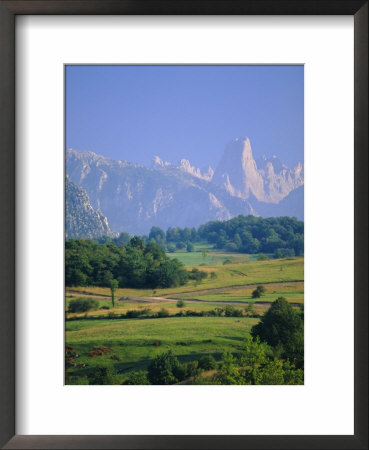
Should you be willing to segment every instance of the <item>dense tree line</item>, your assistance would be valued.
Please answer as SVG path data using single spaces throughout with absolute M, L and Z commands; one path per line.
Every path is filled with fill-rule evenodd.
M 198 232 L 200 238 L 214 244 L 216 248 L 252 254 L 263 252 L 264 253 L 273 253 L 280 252 L 282 256 L 302 255 L 304 251 L 304 224 L 295 218 L 287 217 L 262 218 L 253 216 L 240 216 L 227 221 L 212 221 L 199 227 Z
M 135 236 L 125 245 L 117 246 L 113 241 L 103 244 L 91 240 L 73 239 L 66 241 L 65 260 L 65 280 L 66 286 L 82 286 L 91 285 L 111 287 L 112 280 L 117 280 L 119 287 L 150 288 L 163 287 L 163 288 L 181 285 L 185 284 L 189 277 L 188 273 L 184 268 L 183 264 L 176 259 L 171 259 L 166 256 L 164 250 L 153 241 L 146 243 L 142 238 Z
M 263 218 L 252 216 L 244 216 L 240 215 L 227 221 L 211 221 L 197 228 L 191 228 L 169 227 L 166 232 L 159 227 L 155 226 L 151 228 L 149 235 L 141 237 L 146 242 L 154 242 L 166 251 L 173 252 L 180 250 L 194 251 L 194 243 L 203 242 L 213 244 L 215 248 L 235 252 L 254 254 L 261 253 L 273 253 L 277 258 L 304 255 L 304 223 L 292 217 L 281 217 Z M 123 232 L 116 238 L 103 237 L 97 241 L 101 243 L 114 243 L 118 246 L 125 245 L 130 241 L 131 237 L 128 233 Z

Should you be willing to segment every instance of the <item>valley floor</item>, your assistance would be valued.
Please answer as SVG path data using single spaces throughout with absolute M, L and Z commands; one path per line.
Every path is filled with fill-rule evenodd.
M 88 384 L 88 373 L 99 367 L 111 367 L 115 372 L 120 385 L 130 373 L 147 368 L 154 357 L 169 350 L 182 362 L 198 360 L 202 356 L 212 354 L 218 361 L 224 352 L 236 353 L 241 350 L 252 326 L 258 323 L 260 317 L 278 297 L 284 297 L 293 306 L 297 308 L 304 303 L 304 258 L 277 259 L 262 261 L 256 261 L 246 255 L 232 255 L 233 263 L 223 265 L 218 262 L 229 256 L 225 254 L 207 254 L 208 262 L 199 262 L 205 258 L 197 251 L 194 255 L 186 254 L 187 264 L 191 263 L 199 269 L 208 272 L 208 277 L 201 283 L 190 282 L 183 286 L 167 289 L 118 289 L 116 293 L 116 303 L 114 309 L 111 304 L 110 288 L 97 287 L 82 287 L 66 288 L 66 310 L 72 298 L 89 297 L 98 299 L 98 309 L 85 313 L 66 313 L 66 328 L 65 341 L 75 356 L 66 363 L 66 384 Z M 208 312 L 228 305 L 240 310 L 240 317 L 194 317 L 196 313 Z M 132 311 L 149 310 L 149 317 L 156 314 L 164 308 L 170 317 L 160 318 L 144 318 L 120 319 L 119 315 Z M 265 295 L 256 299 L 252 298 L 252 293 L 259 284 L 265 287 Z M 252 304 L 254 309 L 251 315 L 246 312 L 246 308 Z M 183 300 L 184 304 L 181 308 L 177 305 L 178 300 Z M 95 350 L 99 347 L 104 348 L 101 352 Z M 170 257 L 179 257 L 176 252 Z M 183 315 L 177 318 L 179 312 Z

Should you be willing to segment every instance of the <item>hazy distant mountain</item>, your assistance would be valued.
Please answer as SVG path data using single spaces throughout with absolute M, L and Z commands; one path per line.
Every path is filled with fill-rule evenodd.
M 69 180 L 68 175 L 66 179 L 65 190 L 66 209 L 65 214 L 65 232 L 67 238 L 95 238 L 106 235 L 111 236 L 116 235 L 110 229 L 107 219 L 102 213 L 93 209 L 91 205 L 86 191 Z
M 289 169 L 276 158 L 269 159 L 263 158 L 256 163 L 253 157 L 250 142 L 247 138 L 234 141 L 227 147 L 215 173 L 210 166 L 205 169 L 197 169 L 186 158 L 175 164 L 165 161 L 156 156 L 150 168 L 124 161 L 115 161 L 88 151 L 81 152 L 71 149 L 66 151 L 66 164 L 67 172 L 71 180 L 87 192 L 92 208 L 99 211 L 108 218 L 110 226 L 115 231 L 127 231 L 133 234 L 147 234 L 153 225 L 166 229 L 170 226 L 195 227 L 211 220 L 227 220 L 240 214 L 265 215 L 265 213 L 275 216 L 288 215 L 299 217 L 304 203 L 287 199 L 303 182 L 303 168 L 300 164 L 294 169 Z
M 227 220 L 238 214 L 254 214 L 253 208 L 244 200 L 234 202 L 229 193 L 211 187 L 209 182 L 182 169 L 182 166 L 167 165 L 163 164 L 153 168 L 142 167 L 135 164 L 122 161 L 114 161 L 95 154 L 91 152 L 79 152 L 68 148 L 66 155 L 66 162 L 67 172 L 73 182 L 87 191 L 93 209 L 102 211 L 109 221 L 111 228 L 117 231 L 125 231 L 138 234 L 147 233 L 153 225 L 159 226 L 165 229 L 171 226 L 198 226 L 209 220 Z
M 269 203 L 278 203 L 292 191 L 304 184 L 303 166 L 299 163 L 294 169 L 290 169 L 279 161 L 277 157 L 270 159 L 263 157 L 256 162 L 253 157 L 250 140 L 247 137 L 242 139 L 236 139 L 228 145 L 217 167 L 212 180 L 214 184 L 219 185 L 233 196 L 247 199 L 252 195 L 259 201 Z
M 253 199 L 249 198 L 250 204 L 257 208 L 258 213 L 261 217 L 265 217 L 286 216 L 295 217 L 300 220 L 304 220 L 304 186 L 300 186 L 300 187 L 292 191 L 277 204 L 270 203 L 266 203 L 258 202 L 255 198 Z

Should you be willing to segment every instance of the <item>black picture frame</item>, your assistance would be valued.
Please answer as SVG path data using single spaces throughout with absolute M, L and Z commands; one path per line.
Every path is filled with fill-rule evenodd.
M 10 0 L 0 2 L 0 202 L 2 209 L 0 216 L 0 285 L 1 289 L 0 314 L 0 444 L 5 449 L 94 449 L 100 448 L 119 449 L 294 449 L 368 449 L 368 1 L 362 0 L 144 0 Z M 175 14 L 200 15 L 343 15 L 354 15 L 354 54 L 355 66 L 354 113 L 355 124 L 354 137 L 355 191 L 354 208 L 355 251 L 354 298 L 355 341 L 354 390 L 354 435 L 344 436 L 264 436 L 110 436 L 15 436 L 15 294 L 16 290 L 15 267 L 15 192 L 15 16 L 21 14 L 86 14 L 90 15 L 119 14 L 130 15 L 134 14 L 161 15 Z

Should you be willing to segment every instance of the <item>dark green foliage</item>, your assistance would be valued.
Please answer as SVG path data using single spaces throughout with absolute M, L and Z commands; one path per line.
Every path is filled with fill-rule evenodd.
M 150 383 L 147 376 L 147 372 L 143 371 L 137 371 L 129 374 L 128 378 L 121 384 L 126 385 L 149 385 Z
M 148 238 L 149 241 L 153 241 L 157 244 L 164 249 L 165 249 L 166 243 L 166 237 L 165 233 L 161 228 L 153 226 L 150 231 Z
M 266 290 L 264 286 L 260 285 L 252 292 L 252 298 L 259 298 L 263 295 L 265 294 Z
M 117 238 L 113 238 L 114 243 L 118 246 L 123 246 L 127 244 L 131 239 L 132 238 L 130 234 L 126 232 L 121 232 Z M 100 242 L 103 243 L 105 242 Z
M 217 274 L 215 272 L 211 272 L 210 275 L 210 277 L 212 280 L 217 278 Z
M 68 309 L 68 312 L 72 313 L 76 313 L 85 312 L 92 310 L 96 310 L 99 306 L 99 304 L 98 300 L 89 298 L 78 298 L 70 301 Z
M 110 282 L 111 295 L 112 299 L 112 305 L 114 309 L 115 303 L 115 292 L 118 287 L 118 281 L 114 279 L 111 279 Z
M 284 377 L 283 362 L 280 360 L 273 360 L 268 362 L 261 367 L 256 368 L 252 371 L 253 379 L 253 384 L 260 385 L 281 385 L 285 384 L 284 381 Z
M 242 317 L 242 312 L 241 310 L 236 308 L 231 305 L 226 305 L 225 309 L 224 310 L 224 315 L 227 317 Z
M 154 358 L 154 359 L 148 368 L 148 378 L 151 384 L 158 385 L 168 385 L 173 384 L 179 381 L 178 377 L 180 370 L 180 365 L 177 358 L 173 354 L 170 350 L 169 352 L 161 354 Z
M 193 252 L 194 250 L 194 245 L 190 242 L 188 242 L 187 245 L 186 249 L 188 253 L 189 252 Z
M 304 224 L 296 219 L 289 217 L 279 217 L 263 218 L 252 216 L 240 216 L 227 221 L 211 221 L 199 227 L 198 232 L 200 238 L 214 244 L 216 248 L 224 248 L 230 251 L 255 254 L 259 252 L 270 253 L 281 251 L 283 257 L 297 255 L 303 255 L 304 249 Z
M 212 370 L 216 368 L 217 366 L 217 365 L 216 361 L 212 355 L 206 355 L 202 357 L 201 357 L 198 364 L 199 368 L 203 370 Z
M 203 271 L 198 270 L 200 269 L 194 268 L 189 273 L 189 279 L 194 280 L 197 282 L 200 282 L 208 276 L 207 272 Z
M 254 305 L 251 303 L 249 303 L 247 307 L 245 309 L 245 315 L 248 317 L 257 317 L 257 314 Z
M 184 365 L 184 378 L 181 379 L 185 379 L 191 377 L 195 377 L 199 374 L 201 370 L 199 367 L 199 363 L 196 359 L 195 361 L 191 361 L 187 363 L 182 365 L 183 367 Z
M 166 287 L 172 287 L 185 284 L 188 278 L 188 274 L 182 263 L 175 259 L 171 259 L 166 256 L 164 250 L 152 240 L 146 245 L 142 238 L 136 236 L 131 239 L 127 245 L 118 247 L 113 241 L 106 244 L 100 244 L 91 240 L 73 239 L 66 241 L 65 262 L 65 276 L 66 286 L 81 286 L 90 285 L 111 287 L 112 280 L 117 280 L 119 287 L 147 288 Z
M 111 385 L 116 384 L 116 376 L 114 372 L 111 368 L 105 367 L 99 367 L 93 370 L 95 371 L 89 374 L 88 375 L 88 380 L 90 385 Z
M 185 302 L 181 299 L 179 299 L 176 304 L 177 307 L 180 308 L 184 307 L 185 306 Z
M 259 253 L 257 260 L 259 261 L 263 261 L 268 259 L 268 256 L 262 253 Z
M 223 265 L 232 264 L 233 262 L 234 261 L 230 258 L 226 258 L 223 262 Z
M 169 227 L 166 233 L 166 238 L 167 242 L 177 243 L 178 242 L 197 242 L 199 239 L 198 233 L 196 229 L 194 228 L 191 229 L 187 227 L 183 229 L 179 228 L 180 227 L 175 228 Z
M 161 308 L 159 312 L 158 310 L 157 317 L 160 318 L 165 318 L 169 316 L 169 311 L 164 308 Z
M 222 361 L 220 365 L 219 371 L 214 375 L 213 379 L 217 384 L 228 385 L 239 385 L 246 384 L 245 380 L 240 372 L 237 367 L 237 361 L 235 357 L 230 353 L 224 353 L 222 357 Z
M 285 298 L 281 297 L 274 301 L 269 309 L 263 316 L 260 322 L 252 328 L 251 333 L 253 337 L 259 336 L 261 341 L 266 342 L 273 347 L 282 347 L 282 357 L 287 358 L 291 361 L 298 367 L 303 367 L 304 347 L 304 325 L 300 312 L 295 311 Z

